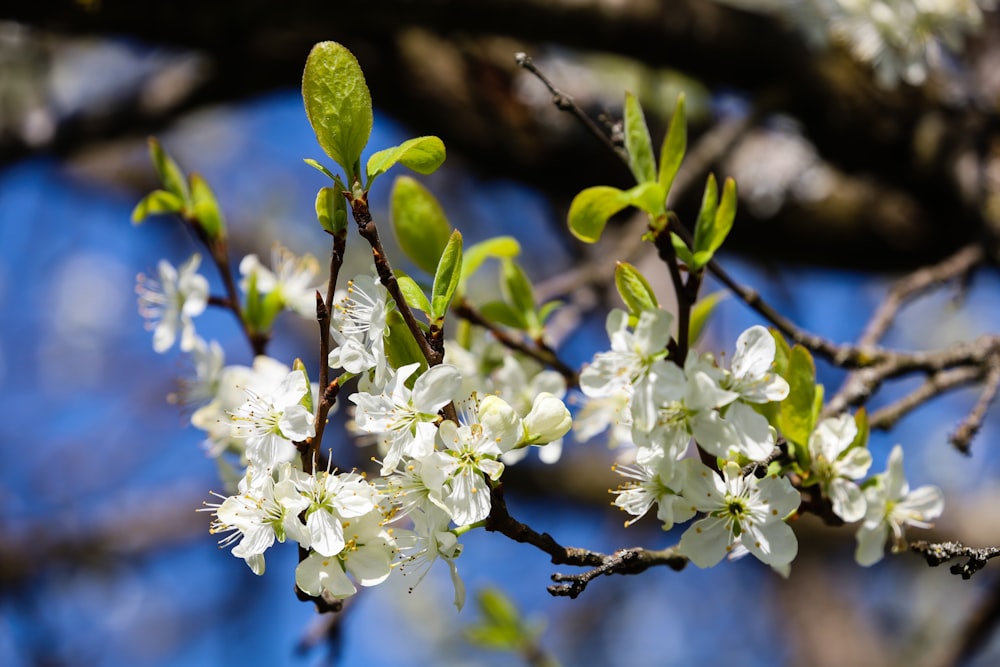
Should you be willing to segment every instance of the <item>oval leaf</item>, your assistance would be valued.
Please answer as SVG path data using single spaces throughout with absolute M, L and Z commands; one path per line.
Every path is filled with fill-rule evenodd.
M 423 186 L 411 177 L 401 176 L 395 181 L 390 197 L 390 220 L 396 240 L 401 249 L 416 266 L 432 276 L 436 271 L 439 259 L 451 235 L 451 227 L 437 199 Z
M 431 307 L 431 316 L 433 321 L 439 321 L 444 317 L 457 290 L 461 277 L 462 255 L 462 235 L 458 230 L 454 230 L 443 251 L 435 273 L 434 283 L 432 288 Z
M 682 93 L 678 97 L 674 113 L 672 117 L 667 134 L 661 147 L 658 181 L 664 191 L 665 195 L 669 195 L 673 183 L 684 157 L 686 149 L 687 133 L 685 114 L 685 97 Z
M 638 183 L 655 182 L 657 178 L 652 144 L 645 117 L 638 100 L 632 93 L 626 92 L 624 116 L 625 144 L 630 168 Z
M 342 192 L 332 187 L 323 187 L 318 191 L 315 203 L 316 216 L 323 229 L 332 234 L 346 230 L 347 222 L 347 202 Z
M 348 175 L 349 183 L 353 181 L 361 154 L 369 139 L 373 123 L 371 96 L 358 61 L 347 48 L 335 42 L 327 41 L 315 45 L 308 56 L 303 77 L 302 92 L 306 113 L 320 145 L 327 154 L 343 168 Z
M 463 283 L 489 258 L 503 259 L 517 257 L 520 253 L 521 247 L 517 240 L 509 235 L 486 239 L 475 244 L 466 249 L 463 256 L 462 277 Z
M 217 202 L 214 193 L 208 183 L 199 174 L 193 173 L 189 176 L 191 192 L 191 196 L 195 215 L 209 239 L 216 239 L 225 236 L 225 221 Z
M 404 273 L 400 271 L 395 271 L 397 282 L 401 292 L 407 304 L 411 309 L 415 309 L 421 311 L 429 316 L 431 311 L 430 303 L 420 286 L 414 280 Z
M 501 269 L 501 290 L 506 300 L 519 315 L 521 319 L 527 323 L 529 330 L 540 329 L 535 303 L 532 284 L 523 270 L 513 259 L 502 260 Z
M 627 262 L 618 262 L 615 271 L 615 284 L 622 299 L 631 314 L 638 316 L 643 310 L 655 310 L 659 305 L 655 294 L 649 283 L 637 268 Z
M 156 138 L 150 137 L 148 141 L 151 159 L 165 189 L 179 198 L 187 205 L 190 201 L 190 193 L 183 173 L 179 166 L 164 150 Z
M 568 223 L 571 233 L 580 240 L 589 243 L 594 243 L 598 241 L 609 218 L 625 208 L 631 203 L 624 192 L 616 188 L 608 186 L 595 186 L 584 190 L 574 197 L 568 213 Z
M 692 344 L 698 341 L 712 313 L 718 304 L 728 296 L 727 292 L 723 290 L 719 290 L 698 299 L 691 310 L 689 329 L 689 340 Z
M 792 348 L 785 377 L 790 387 L 789 396 L 781 403 L 778 421 L 781 430 L 786 439 L 805 449 L 815 424 L 817 387 L 815 381 L 815 366 L 811 355 L 805 347 L 797 345 Z
M 446 155 L 445 147 L 442 141 L 436 136 L 426 136 L 411 139 L 398 146 L 378 151 L 369 158 L 366 169 L 368 186 L 378 176 L 387 171 L 398 162 L 418 173 L 426 175 L 432 173 L 438 169 L 445 159 Z
M 149 215 L 169 213 L 177 213 L 181 211 L 184 205 L 181 199 L 174 194 L 165 190 L 154 190 L 140 201 L 133 210 L 131 220 L 133 224 L 138 224 L 145 220 Z

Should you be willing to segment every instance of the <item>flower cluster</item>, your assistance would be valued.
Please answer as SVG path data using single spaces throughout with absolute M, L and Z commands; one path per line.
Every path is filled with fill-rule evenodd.
M 797 554 L 797 539 L 786 521 L 800 507 L 800 493 L 782 472 L 795 473 L 803 488 L 817 486 L 833 514 L 845 523 L 863 522 L 858 532 L 858 562 L 866 566 L 878 561 L 890 531 L 897 550 L 902 543 L 904 525 L 925 526 L 941 512 L 940 491 L 927 486 L 909 494 L 901 470 L 901 449 L 895 449 L 888 472 L 859 484 L 873 461 L 860 436 L 855 418 L 847 414 L 819 422 L 792 462 L 770 465 L 763 478 L 754 473 L 763 463 L 780 454 L 776 430 L 765 415 L 765 405 L 782 401 L 789 395 L 789 385 L 775 370 L 776 343 L 769 331 L 757 325 L 740 334 L 728 370 L 708 354 L 689 353 L 682 368 L 667 359 L 672 317 L 662 310 L 647 310 L 632 318 L 624 311 L 614 310 L 606 322 L 612 350 L 598 353 L 581 375 L 580 386 L 589 401 L 577 423 L 578 434 L 587 437 L 614 423 L 613 439 L 633 445 L 614 469 L 627 480 L 615 493 L 614 504 L 630 515 L 629 526 L 654 508 L 664 530 L 704 514 L 683 533 L 678 550 L 700 567 L 710 567 L 725 557 L 750 553 L 783 573 Z M 715 459 L 719 473 L 690 454 L 692 440 L 706 460 Z

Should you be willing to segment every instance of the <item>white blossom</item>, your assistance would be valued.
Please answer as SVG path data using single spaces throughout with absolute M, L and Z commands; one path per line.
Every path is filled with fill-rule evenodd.
M 890 453 L 886 472 L 876 477 L 875 483 L 865 489 L 867 508 L 864 521 L 856 534 L 857 544 L 855 559 L 862 566 L 871 566 L 883 558 L 886 539 L 892 537 L 892 552 L 898 552 L 906 549 L 905 530 L 906 525 L 922 528 L 932 527 L 931 521 L 942 514 L 944 503 L 941 490 L 933 486 L 923 486 L 911 491 L 903 473 L 903 450 L 897 444 Z
M 800 506 L 801 496 L 786 478 L 773 476 L 758 480 L 753 474 L 743 476 L 737 464 L 729 462 L 723 468 L 721 477 L 699 461 L 688 459 L 680 464 L 685 467 L 684 496 L 691 504 L 692 508 L 707 513 L 706 517 L 694 523 L 682 536 L 678 549 L 700 568 L 712 567 L 734 549 L 738 539 L 756 558 L 767 564 L 776 567 L 789 564 L 797 553 L 797 542 L 794 532 L 783 520 Z
M 826 419 L 819 423 L 809 439 L 808 446 L 811 461 L 810 472 L 819 479 L 823 492 L 831 501 L 833 512 L 846 522 L 851 523 L 862 519 L 866 512 L 865 495 L 855 481 L 866 475 L 873 458 L 866 447 L 850 447 L 858 433 L 855 419 L 847 413 L 838 417 Z
M 296 312 L 304 317 L 316 319 L 316 280 L 319 273 L 319 263 L 310 253 L 299 257 L 276 242 L 272 247 L 271 264 L 273 271 L 264 266 L 255 253 L 245 256 L 238 267 L 243 278 L 240 286 L 244 292 L 248 291 L 250 277 L 255 275 L 255 287 L 260 294 L 276 294 L 283 306 Z
M 251 464 L 267 469 L 277 464 L 283 443 L 303 441 L 315 435 L 314 416 L 300 403 L 309 389 L 305 374 L 301 371 L 293 370 L 287 374 L 278 386 L 260 391 L 246 389 L 247 401 L 232 414 L 236 437 L 246 437 L 246 455 Z
M 178 270 L 165 259 L 158 263 L 158 281 L 147 278 L 144 274 L 138 274 L 136 290 L 139 296 L 139 312 L 147 321 L 147 327 L 153 329 L 153 347 L 156 352 L 163 353 L 171 348 L 180 334 L 180 348 L 185 351 L 191 350 L 195 344 L 196 336 L 192 318 L 202 313 L 206 309 L 208 298 L 208 281 L 197 272 L 202 257 L 196 252 Z
M 411 391 L 406 385 L 407 380 L 419 367 L 418 363 L 402 366 L 389 380 L 381 394 L 375 395 L 365 392 L 359 392 L 351 395 L 347 398 L 356 405 L 355 422 L 358 429 L 369 433 L 386 434 L 389 446 L 383 460 L 382 475 L 386 475 L 396 468 L 403 457 L 420 458 L 432 453 L 437 429 L 435 425 L 439 418 L 438 411 L 456 398 L 456 393 L 461 385 L 461 378 L 455 366 L 441 364 L 430 368 L 417 378 Z

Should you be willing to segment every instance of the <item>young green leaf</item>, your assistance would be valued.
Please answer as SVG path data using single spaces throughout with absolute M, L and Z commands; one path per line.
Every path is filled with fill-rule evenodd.
M 489 321 L 513 328 L 519 330 L 525 330 L 529 327 L 522 314 L 505 301 L 497 300 L 482 304 L 479 308 L 480 313 Z
M 401 271 L 396 271 L 395 273 L 400 290 L 407 304 L 413 309 L 419 310 L 429 316 L 431 312 L 431 305 L 423 291 L 417 283 L 407 275 Z
M 870 425 L 867 413 L 865 407 L 860 407 L 855 414 L 854 418 L 857 428 L 857 433 L 849 448 L 860 447 L 866 447 L 870 436 Z
M 384 349 L 388 360 L 393 369 L 412 363 L 420 363 L 421 365 L 417 375 L 427 368 L 427 362 L 419 346 L 398 310 L 390 310 L 386 317 L 386 325 L 388 333 L 384 339 Z
M 312 158 L 305 158 L 304 162 L 325 175 L 332 180 L 340 183 L 340 179 L 331 172 L 330 172 L 328 168 Z M 341 191 L 345 189 L 340 186 Z
M 437 269 L 441 255 L 451 236 L 451 227 L 439 202 L 429 190 L 409 176 L 401 176 L 395 180 L 390 197 L 390 220 L 396 240 L 404 254 L 419 268 L 428 274 L 433 275 Z
M 796 345 L 792 350 L 785 376 L 790 388 L 789 396 L 782 402 L 778 421 L 780 430 L 786 439 L 805 448 L 815 425 L 817 387 L 815 381 L 815 366 L 811 355 L 808 350 L 800 345 Z
M 642 311 L 658 309 L 658 303 L 655 293 L 649 283 L 636 267 L 626 262 L 618 262 L 615 271 L 614 281 L 617 289 L 630 314 L 638 316 Z
M 629 204 L 645 212 L 654 218 L 661 218 L 665 220 L 666 209 L 665 204 L 665 193 L 656 181 L 641 183 L 622 193 Z
M 152 162 L 165 189 L 176 196 L 187 205 L 190 201 L 190 193 L 183 173 L 178 165 L 164 150 L 156 138 L 150 136 L 148 143 Z
M 725 182 L 722 197 L 717 207 L 710 227 L 704 232 L 695 254 L 695 258 L 698 268 L 707 264 L 727 237 L 732 227 L 735 218 L 737 202 L 736 183 L 732 178 L 727 178 Z
M 296 358 L 293 362 L 292 369 L 296 371 L 301 371 L 305 377 L 306 380 L 307 390 L 300 402 L 310 413 L 313 412 L 313 393 L 311 387 L 311 383 L 307 368 L 300 358 Z
M 628 91 L 625 98 L 624 115 L 625 146 L 628 157 L 629 166 L 638 183 L 656 182 L 656 167 L 654 159 L 652 144 L 645 117 L 638 99 Z
M 207 237 L 214 240 L 226 236 L 225 221 L 214 194 L 207 182 L 198 174 L 192 173 L 189 177 L 194 216 L 199 222 Z
M 540 328 L 537 315 L 533 288 L 529 279 L 521 267 L 512 259 L 508 259 L 501 262 L 501 290 L 506 300 L 527 324 L 529 331 Z
M 538 310 L 538 314 L 537 318 L 540 324 L 544 324 L 555 311 L 565 303 L 560 300 L 552 300 L 543 304 Z
M 691 266 L 694 264 L 694 259 L 690 250 L 684 240 L 679 237 L 676 233 L 670 231 L 671 242 L 674 248 L 675 253 L 680 260 L 686 265 Z
M 149 215 L 169 213 L 178 213 L 184 208 L 184 202 L 174 194 L 165 190 L 159 189 L 153 191 L 141 200 L 135 207 L 132 212 L 131 219 L 133 224 L 138 224 L 144 221 Z
M 520 245 L 514 237 L 508 236 L 500 236 L 483 240 L 465 249 L 463 256 L 462 274 L 461 279 L 463 284 L 488 258 L 502 259 L 517 257 L 520 253 Z
M 778 330 L 770 327 L 769 331 L 774 339 L 776 344 L 776 350 L 774 364 L 774 372 L 782 377 L 786 377 L 789 364 L 791 357 L 791 348 Z
M 454 229 L 442 253 L 436 269 L 432 291 L 430 314 L 433 321 L 438 321 L 443 319 L 457 290 L 461 278 L 462 256 L 462 234 Z
M 608 186 L 596 186 L 585 189 L 574 197 L 568 213 L 568 225 L 572 234 L 580 240 L 589 243 L 594 243 L 598 241 L 609 218 L 627 207 L 630 203 L 629 198 L 626 193 L 616 188 Z
M 425 136 L 407 140 L 401 145 L 378 151 L 369 158 L 366 169 L 367 175 L 366 181 L 368 188 L 376 177 L 387 171 L 398 162 L 418 173 L 426 175 L 432 173 L 438 169 L 445 159 L 446 155 L 445 147 L 442 141 L 436 136 Z
M 687 132 L 685 114 L 685 98 L 682 93 L 678 97 L 674 113 L 671 119 L 668 131 L 661 148 L 658 178 L 659 183 L 664 191 L 665 195 L 669 195 L 673 183 L 686 151 Z
M 699 298 L 691 309 L 689 329 L 689 340 L 692 344 L 697 342 L 704 330 L 704 328 L 717 305 L 723 301 L 729 295 L 725 290 L 720 290 Z
M 328 41 L 316 44 L 308 56 L 303 76 L 302 91 L 307 116 L 322 149 L 346 171 L 349 182 L 353 182 L 360 156 L 369 139 L 373 123 L 372 101 L 362 70 L 355 56 L 345 47 L 335 42 Z
M 717 184 L 714 174 L 710 173 L 707 178 L 702 201 L 694 232 L 694 242 L 692 250 L 696 255 L 706 250 L 713 226 L 718 205 L 718 191 Z
M 342 191 L 332 187 L 323 187 L 318 191 L 315 203 L 315 209 L 317 218 L 323 229 L 332 234 L 344 231 L 347 225 L 347 203 Z

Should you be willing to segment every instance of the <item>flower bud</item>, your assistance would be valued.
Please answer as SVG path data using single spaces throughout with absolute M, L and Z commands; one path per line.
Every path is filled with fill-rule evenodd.
M 572 418 L 564 403 L 558 398 L 549 392 L 543 392 L 535 397 L 531 411 L 524 419 L 525 428 L 527 435 L 526 444 L 544 444 L 560 438 L 568 432 L 572 424 Z
M 487 395 L 480 402 L 478 408 L 479 421 L 487 435 L 497 443 L 501 453 L 506 452 L 518 444 L 523 430 L 522 421 L 518 414 L 507 402 L 495 395 Z

